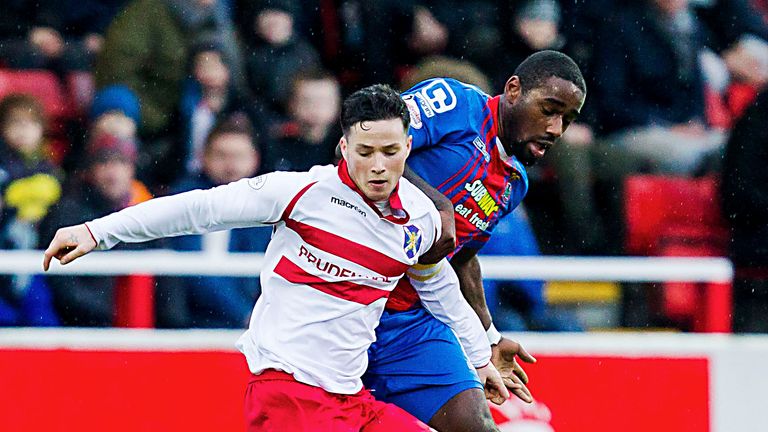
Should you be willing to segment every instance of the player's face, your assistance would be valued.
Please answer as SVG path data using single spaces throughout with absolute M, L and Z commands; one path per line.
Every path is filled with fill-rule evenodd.
M 411 138 L 403 127 L 402 121 L 397 117 L 389 120 L 368 121 L 360 122 L 353 125 L 348 134 L 340 140 L 342 154 L 347 163 L 350 176 L 360 190 L 369 199 L 376 202 L 386 200 L 393 191 L 404 171 L 405 163 L 411 148 Z
M 514 76 L 505 84 L 504 103 L 501 108 L 502 134 L 501 139 L 506 151 L 512 154 L 522 163 L 527 166 L 532 165 L 542 158 L 578 115 L 584 102 L 585 96 L 574 83 L 557 77 L 551 77 L 538 87 L 522 91 L 518 77 Z

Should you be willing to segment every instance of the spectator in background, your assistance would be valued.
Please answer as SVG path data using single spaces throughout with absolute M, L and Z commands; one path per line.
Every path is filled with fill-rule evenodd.
M 265 122 L 269 121 L 271 116 L 257 99 L 245 97 L 237 91 L 232 82 L 230 69 L 224 58 L 224 50 L 214 41 L 201 41 L 191 50 L 191 77 L 185 81 L 180 106 L 181 125 L 183 129 L 182 136 L 185 141 L 183 148 L 183 157 L 186 173 L 198 173 L 201 168 L 203 148 L 208 135 L 217 121 L 231 113 L 238 111 L 247 113 L 254 126 L 254 136 L 261 137 Z
M 494 53 L 483 66 L 495 73 L 492 77 L 494 88 L 503 87 L 508 77 L 505 71 L 512 70 L 533 52 L 548 49 L 561 51 L 566 41 L 565 36 L 559 31 L 561 20 L 561 9 L 559 3 L 555 0 L 527 0 L 505 10 L 505 14 L 509 14 L 509 22 L 503 23 L 502 32 L 505 48 Z
M 597 30 L 592 71 L 594 78 L 596 124 L 600 127 L 601 136 L 595 150 L 595 175 L 600 183 L 605 207 L 601 212 L 606 232 L 617 234 L 605 237 L 609 250 L 619 252 L 623 250 L 623 185 L 626 177 L 634 173 L 651 173 L 692 175 L 708 162 L 709 156 L 720 154 L 724 143 L 724 132 L 709 128 L 705 121 L 705 83 L 699 58 L 705 47 L 703 29 L 687 0 L 637 0 L 614 11 L 610 20 L 605 20 Z
M 50 207 L 57 202 L 61 194 L 61 188 L 56 167 L 47 158 L 44 135 L 46 123 L 41 105 L 31 96 L 15 94 L 5 97 L 0 103 L 0 249 L 34 249 L 38 240 L 37 230 L 41 219 L 47 214 Z M 39 277 L 28 275 L 1 275 L 0 280 L 0 326 L 11 325 L 57 325 L 58 321 L 52 307 L 48 289 Z
M 260 292 L 258 278 L 197 276 L 180 278 L 163 278 L 158 285 L 157 296 L 157 309 L 158 327 L 211 327 L 242 328 L 247 325 L 253 303 Z M 243 113 L 234 113 L 215 126 L 207 138 L 202 157 L 202 171 L 195 175 L 189 175 L 172 189 L 173 194 L 196 189 L 206 189 L 256 175 L 259 170 L 260 155 L 253 131 L 247 116 Z M 208 254 L 221 254 L 229 252 L 264 252 L 271 237 L 271 227 L 255 227 L 190 236 L 185 236 L 168 239 L 167 246 L 179 251 L 202 251 Z
M 601 77 L 596 82 L 599 104 L 599 121 L 610 135 L 606 141 L 622 153 L 610 161 L 613 167 L 621 167 L 627 172 L 642 170 L 686 175 L 693 173 L 706 155 L 721 149 L 724 139 L 723 134 L 708 130 L 704 120 L 704 84 L 699 56 L 704 47 L 703 30 L 687 1 L 643 0 L 637 4 L 618 10 L 613 21 L 604 25 L 597 40 L 595 73 Z
M 2 226 L 6 238 L 13 245 L 12 249 L 32 249 L 38 244 L 37 224 L 47 214 L 49 207 L 57 202 L 61 194 L 61 188 L 56 169 L 47 157 L 44 140 L 46 124 L 42 107 L 36 99 L 27 95 L 14 94 L 6 97 L 0 102 L 0 176 L 4 185 L 2 192 L 4 204 Z
M 84 154 L 82 178 L 69 184 L 60 201 L 50 212 L 41 224 L 40 234 L 43 239 L 53 236 L 57 229 L 80 220 L 90 220 L 152 198 L 145 186 L 134 178 L 137 149 L 136 142 L 128 138 L 122 138 L 107 134 L 95 134 L 86 146 Z M 48 276 L 46 279 L 53 292 L 54 303 L 58 314 L 64 325 L 73 326 L 112 326 L 114 317 L 114 294 L 117 278 L 108 276 Z M 146 249 L 148 244 L 128 246 L 134 249 Z
M 255 0 L 242 9 L 244 26 L 241 31 L 245 45 L 245 53 L 248 81 L 251 91 L 263 100 L 272 111 L 282 112 L 291 91 L 291 77 L 301 70 L 318 68 L 320 64 L 319 55 L 311 45 L 296 31 L 294 18 L 297 13 L 298 3 L 288 0 Z
M 339 84 L 335 77 L 327 72 L 318 70 L 300 72 L 293 78 L 291 93 L 287 107 L 288 119 L 274 128 L 272 141 L 265 151 L 264 171 L 299 171 L 306 170 L 315 165 L 327 164 L 334 161 L 335 149 L 341 134 L 337 121 L 341 100 Z
M 378 82 L 397 82 L 403 65 L 414 64 L 423 56 L 439 52 L 430 48 L 429 53 L 414 54 L 411 48 L 415 46 L 439 46 L 445 44 L 445 29 L 441 27 L 427 9 L 416 18 L 415 1 L 365 0 L 306 0 L 301 3 L 308 22 L 308 35 L 321 54 L 323 65 L 331 70 L 338 77 L 345 94 Z
M 768 332 L 768 257 L 768 172 L 765 167 L 768 163 L 768 129 L 764 126 L 768 115 L 768 91 L 763 91 L 755 102 L 735 125 L 727 145 L 722 170 L 721 197 L 724 215 L 731 228 L 730 255 L 736 269 L 733 297 L 733 327 L 735 332 Z
M 768 21 L 761 16 L 760 9 L 761 3 L 765 4 L 765 0 L 712 0 L 710 1 L 692 1 L 692 7 L 698 17 L 706 27 L 706 45 L 717 53 L 722 54 L 732 48 L 746 36 L 755 37 L 764 40 L 768 40 Z
M 145 177 L 152 184 L 163 184 L 173 179 L 177 172 L 168 168 L 180 165 L 173 159 L 177 154 L 173 138 L 175 117 L 189 60 L 190 43 L 202 37 L 215 38 L 226 50 L 226 60 L 232 70 L 232 76 L 235 80 L 242 75 L 237 42 L 234 38 L 234 27 L 228 13 L 227 4 L 217 0 L 133 0 L 114 20 L 107 31 L 103 50 L 96 63 L 95 74 L 97 89 L 112 84 L 124 84 L 137 95 L 141 103 L 141 123 L 138 131 L 145 144 L 142 151 L 156 168 Z
M 499 48 L 506 42 L 500 29 L 505 3 L 488 0 L 430 0 L 415 2 L 420 5 L 415 7 L 414 27 L 409 44 L 415 54 L 442 54 L 464 59 L 480 66 L 483 71 L 495 74 L 499 68 L 500 56 L 504 50 Z
M 548 243 L 557 244 L 557 253 L 579 254 L 604 252 L 603 227 L 595 204 L 592 153 L 594 149 L 594 137 L 591 127 L 580 121 L 571 125 L 561 138 L 558 145 L 554 147 L 544 165 L 530 171 L 532 181 L 540 180 L 549 165 L 554 171 L 561 209 L 529 207 L 530 212 L 540 214 L 539 218 L 548 218 L 555 211 L 562 217 L 560 230 L 553 224 L 541 232 L 553 232 L 556 239 L 547 239 Z M 534 52 L 547 49 L 560 50 L 567 46 L 566 36 L 560 31 L 562 14 L 560 4 L 555 0 L 528 0 L 508 9 L 511 15 L 504 29 L 505 49 L 494 57 L 494 61 L 503 66 L 494 69 L 498 72 L 494 79 L 495 87 L 502 87 L 507 80 L 506 71 L 515 69 L 517 65 Z
M 54 0 L 45 0 L 32 2 L 27 0 L 8 0 L 3 2 L 3 16 L 0 20 L 0 59 L 4 60 L 9 66 L 22 69 L 31 68 L 43 68 L 52 70 L 60 75 L 72 70 L 89 70 L 103 43 L 103 33 L 114 15 L 121 9 L 126 0 L 86 0 L 75 2 L 65 2 Z
M 102 134 L 109 134 L 117 137 L 129 139 L 139 142 L 137 135 L 141 117 L 140 104 L 135 94 L 125 85 L 110 85 L 96 92 L 89 108 L 87 122 L 83 127 L 83 132 L 77 135 L 76 139 L 72 142 L 72 148 L 64 158 L 63 167 L 66 172 L 73 173 L 82 167 L 81 159 L 88 140 Z M 146 165 L 148 161 L 138 161 L 139 167 Z
M 750 106 L 760 90 L 768 81 L 768 22 L 762 19 L 759 12 L 759 3 L 751 0 L 717 0 L 708 2 L 695 2 L 693 8 L 706 27 L 705 42 L 709 49 L 702 57 L 703 70 L 707 84 L 706 103 L 708 120 L 715 125 L 728 130 L 746 108 Z
M 141 110 L 139 101 L 135 94 L 125 85 L 111 85 L 100 90 L 96 93 L 90 108 L 89 119 L 91 123 L 90 134 L 91 138 L 103 134 L 110 134 L 119 138 L 132 139 L 137 139 L 138 126 L 141 122 Z

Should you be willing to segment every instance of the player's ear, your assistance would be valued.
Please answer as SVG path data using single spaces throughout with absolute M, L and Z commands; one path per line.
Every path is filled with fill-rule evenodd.
M 519 77 L 513 74 L 507 81 L 505 85 L 504 92 L 505 99 L 510 103 L 514 103 L 520 96 L 522 92 L 522 88 L 520 82 Z
M 342 138 L 341 136 L 338 146 L 339 151 L 340 149 L 341 157 L 345 160 L 347 160 L 347 154 L 348 144 L 345 137 L 342 134 Z
M 408 135 L 406 143 L 406 158 L 408 157 L 412 148 L 412 142 L 413 138 L 412 135 Z

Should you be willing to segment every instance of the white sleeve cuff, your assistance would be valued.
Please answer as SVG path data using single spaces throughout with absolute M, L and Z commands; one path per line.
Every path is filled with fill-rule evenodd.
M 500 341 L 502 337 L 501 333 L 496 329 L 493 323 L 492 322 L 490 326 L 486 331 L 486 335 L 491 346 L 492 345 L 497 345 Z

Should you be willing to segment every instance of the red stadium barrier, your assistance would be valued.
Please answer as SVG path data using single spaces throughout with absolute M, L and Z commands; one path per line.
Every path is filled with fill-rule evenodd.
M 197 431 L 243 431 L 242 407 L 248 373 L 243 356 L 230 348 L 238 332 L 164 332 L 135 330 L 24 332 L 12 344 L 0 337 L 0 430 L 5 431 Z M 525 367 L 532 379 L 530 387 L 537 401 L 533 406 L 512 401 L 492 411 L 503 431 L 573 432 L 645 432 L 649 430 L 699 432 L 710 432 L 712 393 L 710 386 L 712 364 L 707 354 L 690 349 L 668 348 L 679 353 L 642 352 L 649 344 L 628 354 L 626 347 L 638 345 L 630 340 L 612 354 L 605 347 L 617 345 L 614 337 L 596 354 L 578 354 L 567 348 L 560 354 L 550 352 L 538 355 L 538 364 Z M 588 336 L 565 335 L 562 340 L 583 339 L 579 346 L 596 346 Z M 651 335 L 641 340 L 652 341 Z

